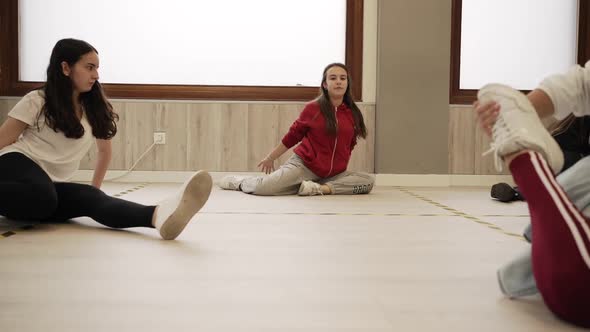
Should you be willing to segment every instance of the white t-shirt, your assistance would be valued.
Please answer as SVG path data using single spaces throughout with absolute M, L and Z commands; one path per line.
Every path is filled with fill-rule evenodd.
M 54 182 L 66 182 L 78 170 L 80 161 L 88 152 L 94 141 L 91 127 L 85 115 L 81 118 L 81 123 L 84 129 L 84 135 L 78 139 L 67 138 L 62 131 L 56 132 L 45 123 L 45 116 L 39 115 L 45 102 L 42 90 L 35 90 L 24 96 L 7 115 L 29 125 L 15 142 L 0 150 L 0 156 L 10 152 L 18 152 L 27 156 L 44 170 Z

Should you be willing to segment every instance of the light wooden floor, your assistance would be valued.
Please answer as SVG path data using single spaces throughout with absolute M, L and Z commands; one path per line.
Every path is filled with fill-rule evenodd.
M 0 234 L 13 231 L 14 235 L 0 238 L 0 332 L 48 331 L 203 331 L 358 332 L 411 331 L 573 331 L 577 329 L 555 319 L 538 297 L 515 301 L 504 298 L 499 291 L 495 277 L 496 268 L 528 245 L 518 235 L 528 221 L 525 203 L 503 204 L 489 200 L 488 188 L 378 188 L 371 195 L 318 197 L 255 197 L 236 192 L 215 190 L 206 206 L 176 241 L 161 241 L 152 229 L 125 231 L 108 230 L 85 217 L 70 224 L 39 225 L 27 230 L 0 218 Z M 104 190 L 127 199 L 150 204 L 173 192 L 178 184 L 107 184 Z

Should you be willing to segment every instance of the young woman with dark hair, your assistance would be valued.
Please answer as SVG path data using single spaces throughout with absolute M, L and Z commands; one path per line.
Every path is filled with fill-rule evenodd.
M 175 239 L 208 199 L 212 186 L 211 178 L 207 172 L 199 171 L 186 182 L 175 196 L 156 206 L 146 206 L 108 196 L 100 188 L 111 158 L 111 139 L 117 132 L 117 116 L 107 99 L 98 80 L 99 59 L 97 50 L 85 41 L 73 39 L 62 39 L 54 46 L 47 71 L 47 80 L 43 87 L 25 95 L 9 113 L 7 119 L 0 128 L 0 215 L 17 220 L 60 221 L 83 216 L 90 217 L 102 224 L 112 228 L 149 227 L 156 228 L 164 239 Z M 72 183 L 67 182 L 78 168 L 80 162 L 95 141 L 98 147 L 97 162 L 91 185 Z

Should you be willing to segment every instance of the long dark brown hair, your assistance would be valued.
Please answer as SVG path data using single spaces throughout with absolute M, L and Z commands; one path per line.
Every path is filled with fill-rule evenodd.
M 320 88 L 320 95 L 317 99 L 320 106 L 320 109 L 326 121 L 326 129 L 329 134 L 336 135 L 337 131 L 337 124 L 333 105 L 331 103 L 328 91 L 325 86 L 327 79 L 327 73 L 330 68 L 335 67 L 339 67 L 345 70 L 347 74 L 347 78 L 348 82 L 346 91 L 344 95 L 343 102 L 351 109 L 354 121 L 354 125 L 355 135 L 358 137 L 366 138 L 367 134 L 367 130 L 365 125 L 363 116 L 360 110 L 354 101 L 351 91 L 352 87 L 352 81 L 347 67 L 341 63 L 332 63 L 325 67 Z
M 52 51 L 47 71 L 47 81 L 43 87 L 45 102 L 41 113 L 45 116 L 45 123 L 56 132 L 61 131 L 67 138 L 81 138 L 84 134 L 84 129 L 74 110 L 73 91 L 73 81 L 63 73 L 61 63 L 65 62 L 72 68 L 84 55 L 90 52 L 98 53 L 96 49 L 85 41 L 74 39 L 62 39 L 57 42 Z M 90 91 L 79 94 L 80 102 L 83 107 L 94 137 L 101 139 L 109 139 L 116 135 L 118 115 L 113 112 L 113 108 L 107 99 L 100 83 L 96 81 Z

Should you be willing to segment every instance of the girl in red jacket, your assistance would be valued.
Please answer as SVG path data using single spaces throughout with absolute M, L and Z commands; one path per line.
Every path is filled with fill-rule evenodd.
M 227 176 L 220 181 L 219 187 L 229 190 L 240 190 L 246 193 L 258 195 L 287 195 L 296 193 L 301 195 L 354 194 L 367 194 L 373 189 L 374 177 L 368 174 L 346 171 L 351 154 L 358 137 L 366 138 L 367 132 L 362 114 L 352 98 L 349 73 L 345 65 L 333 62 L 324 69 L 321 87 L 321 95 L 315 100 L 307 104 L 296 121 L 292 125 L 280 144 L 258 164 L 262 171 L 271 175 L 255 177 Z M 294 150 L 295 154 L 275 172 L 274 161 L 299 142 L 301 142 Z

